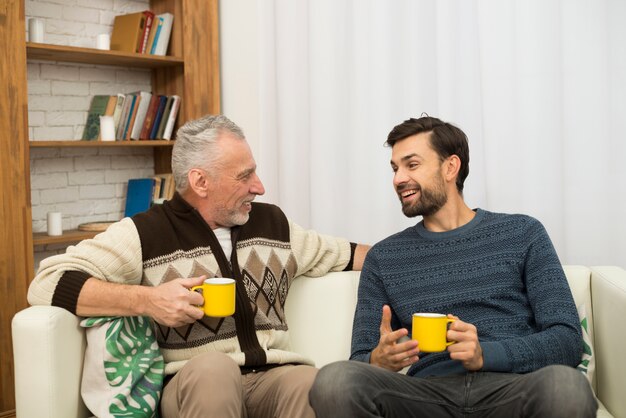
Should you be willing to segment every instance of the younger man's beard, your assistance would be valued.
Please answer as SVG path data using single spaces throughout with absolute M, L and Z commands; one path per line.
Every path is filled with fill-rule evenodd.
M 421 194 L 418 200 L 414 203 L 402 203 L 402 210 L 405 216 L 412 218 L 418 216 L 429 216 L 434 214 L 446 204 L 447 200 L 447 195 L 443 186 L 443 182 L 440 177 L 432 189 L 428 189 L 421 187 L 418 183 L 418 188 Z

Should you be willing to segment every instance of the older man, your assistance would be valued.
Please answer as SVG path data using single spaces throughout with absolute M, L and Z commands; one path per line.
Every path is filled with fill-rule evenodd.
M 264 187 L 256 172 L 256 164 L 241 129 L 224 116 L 208 116 L 187 123 L 178 131 L 172 158 L 172 169 L 177 192 L 172 200 L 114 224 L 105 232 L 68 249 L 67 253 L 44 260 L 29 290 L 29 303 L 58 305 L 80 316 L 149 316 L 156 324 L 158 342 L 165 360 L 166 383 L 161 401 L 161 412 L 165 418 L 210 416 L 221 417 L 315 417 L 306 397 L 317 371 L 306 358 L 288 350 L 288 336 L 283 307 L 291 281 L 299 275 L 317 276 L 333 270 L 360 269 L 368 247 L 303 229 L 289 220 L 279 208 L 269 204 L 253 203 L 255 197 L 264 193 Z M 228 318 L 209 318 L 197 307 L 204 302 L 200 294 L 188 290 L 201 283 L 206 277 L 233 277 L 236 281 L 236 313 Z

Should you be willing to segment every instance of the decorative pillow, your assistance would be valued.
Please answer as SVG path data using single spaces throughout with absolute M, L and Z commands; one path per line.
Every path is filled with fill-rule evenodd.
M 593 354 L 593 349 L 586 309 L 585 303 L 578 307 L 578 312 L 581 325 L 583 340 L 583 348 L 584 346 L 581 362 L 577 367 L 587 378 L 590 383 L 592 383 L 594 371 L 595 371 L 595 360 Z
M 89 410 L 99 418 L 111 417 L 158 418 L 158 407 L 163 385 L 164 369 L 164 361 L 160 351 L 149 319 L 145 317 L 91 317 L 81 321 L 81 326 L 86 328 L 87 346 L 84 362 L 81 391 L 82 398 Z

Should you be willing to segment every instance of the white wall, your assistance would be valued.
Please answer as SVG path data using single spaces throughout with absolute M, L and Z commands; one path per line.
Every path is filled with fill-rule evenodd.
M 127 179 L 154 175 L 153 149 L 103 148 L 31 148 L 31 200 L 34 233 L 46 231 L 46 213 L 52 211 L 63 212 L 63 229 L 72 229 L 84 222 L 121 219 L 124 210 Z M 43 61 L 28 61 L 29 136 L 31 140 L 68 140 L 81 138 L 91 98 L 96 94 L 128 93 L 139 90 L 151 90 L 151 74 L 149 70 Z M 100 33 L 110 33 L 115 15 L 135 12 L 149 8 L 149 1 L 78 0 L 28 1 L 24 2 L 26 19 L 36 17 L 43 19 L 45 24 L 44 43 L 88 47 L 95 47 L 96 36 Z M 41 259 L 64 249 L 64 244 L 35 247 L 35 269 Z
M 626 8 L 622 2 L 549 2 L 549 13 L 534 13 L 543 7 L 538 3 L 505 2 L 494 10 L 489 2 L 425 2 L 442 10 L 441 16 L 456 16 L 468 24 L 462 32 L 459 28 L 430 30 L 437 42 L 423 42 L 428 57 L 438 57 L 437 65 L 420 65 L 420 58 L 411 62 L 417 67 L 388 67 L 393 86 L 367 83 L 368 78 L 385 60 L 355 60 L 361 75 L 347 90 L 361 92 L 368 88 L 399 96 L 377 101 L 364 94 L 351 97 L 368 98 L 361 103 L 391 103 L 403 113 L 433 109 L 440 109 L 483 145 L 473 145 L 473 166 L 466 194 L 468 204 L 496 211 L 526 213 L 544 222 L 564 263 L 610 264 L 625 265 L 623 223 L 619 223 L 625 194 L 619 188 L 625 172 L 619 160 L 622 147 L 624 62 L 623 25 L 616 24 Z M 343 97 L 324 110 L 324 102 L 312 113 L 306 91 L 310 80 L 317 82 L 316 96 L 341 91 L 345 67 L 333 67 L 333 41 L 344 36 L 350 41 L 356 34 L 328 16 L 365 7 L 354 3 L 312 2 L 261 2 L 250 0 L 221 0 L 221 35 L 223 112 L 244 128 L 259 164 L 259 174 L 268 189 L 264 200 L 280 204 L 292 218 L 303 226 L 372 243 L 371 234 L 388 229 L 381 221 L 376 228 L 365 228 L 360 217 L 376 211 L 360 211 L 357 206 L 370 203 L 372 189 L 378 197 L 385 196 L 374 187 L 354 196 L 354 206 L 340 206 L 351 214 L 350 224 L 335 216 L 332 204 L 313 219 L 310 208 L 316 205 L 302 199 L 320 197 L 333 183 L 338 194 L 343 190 L 332 178 L 343 178 L 347 185 L 381 184 L 362 174 L 370 168 L 362 162 L 377 163 L 372 157 L 350 160 L 354 168 L 347 176 L 337 176 L 330 170 L 315 171 L 319 196 L 312 194 L 308 163 L 316 158 L 329 166 L 337 164 L 327 150 L 335 146 L 347 146 L 348 141 L 337 141 L 337 125 L 319 123 L 321 115 L 333 117 L 350 108 L 346 117 L 363 112 L 362 106 L 342 107 Z M 272 52 L 278 49 L 289 54 L 281 76 L 285 82 L 282 100 L 272 100 L 277 93 L 269 68 L 281 61 Z M 422 73 L 432 82 L 432 88 L 407 94 L 404 82 L 395 83 L 394 75 L 403 74 L 409 82 Z M 375 40 L 380 56 L 388 58 L 386 38 L 375 33 L 371 39 L 359 32 L 360 48 Z M 317 58 L 310 67 L 299 65 L 305 48 L 313 48 Z M 373 16 L 376 11 L 393 14 L 395 9 L 377 1 L 367 3 Z M 310 118 L 319 117 L 311 130 L 295 119 L 299 109 Z M 278 118 L 290 132 L 266 131 L 268 125 L 276 125 L 276 121 L 263 119 L 269 114 Z M 342 138 L 360 138 L 357 129 L 373 130 L 355 123 L 344 131 Z M 480 65 L 457 71 L 459 62 L 465 62 L 468 54 L 480 60 Z M 301 133 L 331 142 L 309 148 Z M 483 43 L 464 43 L 463 33 L 475 32 Z M 276 24 L 281 18 L 288 23 L 293 15 L 299 18 L 296 29 Z M 316 19 L 328 24 L 309 31 L 300 29 Z M 304 158 L 295 158 L 296 144 L 303 142 Z M 381 106 L 381 118 L 388 118 L 391 106 Z M 491 82 L 488 88 L 481 86 L 480 73 Z M 326 70 L 338 73 L 331 81 L 325 80 Z M 527 96 L 510 96 L 513 90 L 528 91 Z M 483 45 L 480 55 L 467 45 Z M 374 28 L 367 19 L 359 20 L 365 28 Z M 470 92 L 457 97 L 460 85 Z M 423 7 L 411 2 L 402 2 L 404 7 Z M 479 10 L 474 17 L 463 14 L 468 10 Z M 568 72 L 559 71 L 558 62 L 567 67 Z M 390 179 L 383 189 L 391 194 Z M 561 104 L 556 118 L 549 116 Z M 534 46 L 547 43 L 547 48 L 539 50 Z M 384 138 L 387 128 L 375 137 Z M 501 158 L 513 151 L 514 158 Z M 326 129 L 333 135 L 318 135 Z M 352 147 L 363 158 L 363 150 Z M 268 30 L 260 41 L 261 29 Z M 500 12 L 506 19 L 494 19 Z M 334 199 L 318 200 L 338 204 Z M 275 103 L 263 108 L 259 103 Z M 268 164 L 268 154 L 276 157 Z M 551 88 L 549 94 L 540 82 Z M 309 67 L 313 75 L 303 74 Z M 331 42 L 313 42 L 322 38 Z M 600 217 L 603 222 L 589 222 Z M 431 53 L 442 49 L 442 55 Z M 490 103 L 482 110 L 481 103 Z
M 259 155 L 259 69 L 258 20 L 259 7 L 260 2 L 252 0 L 221 0 L 219 4 L 220 14 L 220 34 L 222 105 L 222 113 L 231 119 L 243 129 L 249 143 L 255 156 Z

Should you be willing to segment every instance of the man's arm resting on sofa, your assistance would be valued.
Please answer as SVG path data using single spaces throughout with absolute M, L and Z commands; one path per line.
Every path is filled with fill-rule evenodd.
M 353 264 L 353 270 L 359 271 L 362 270 L 363 263 L 368 252 L 371 247 L 370 245 L 362 244 L 357 244 L 354 252 L 353 259 L 354 257 Z

